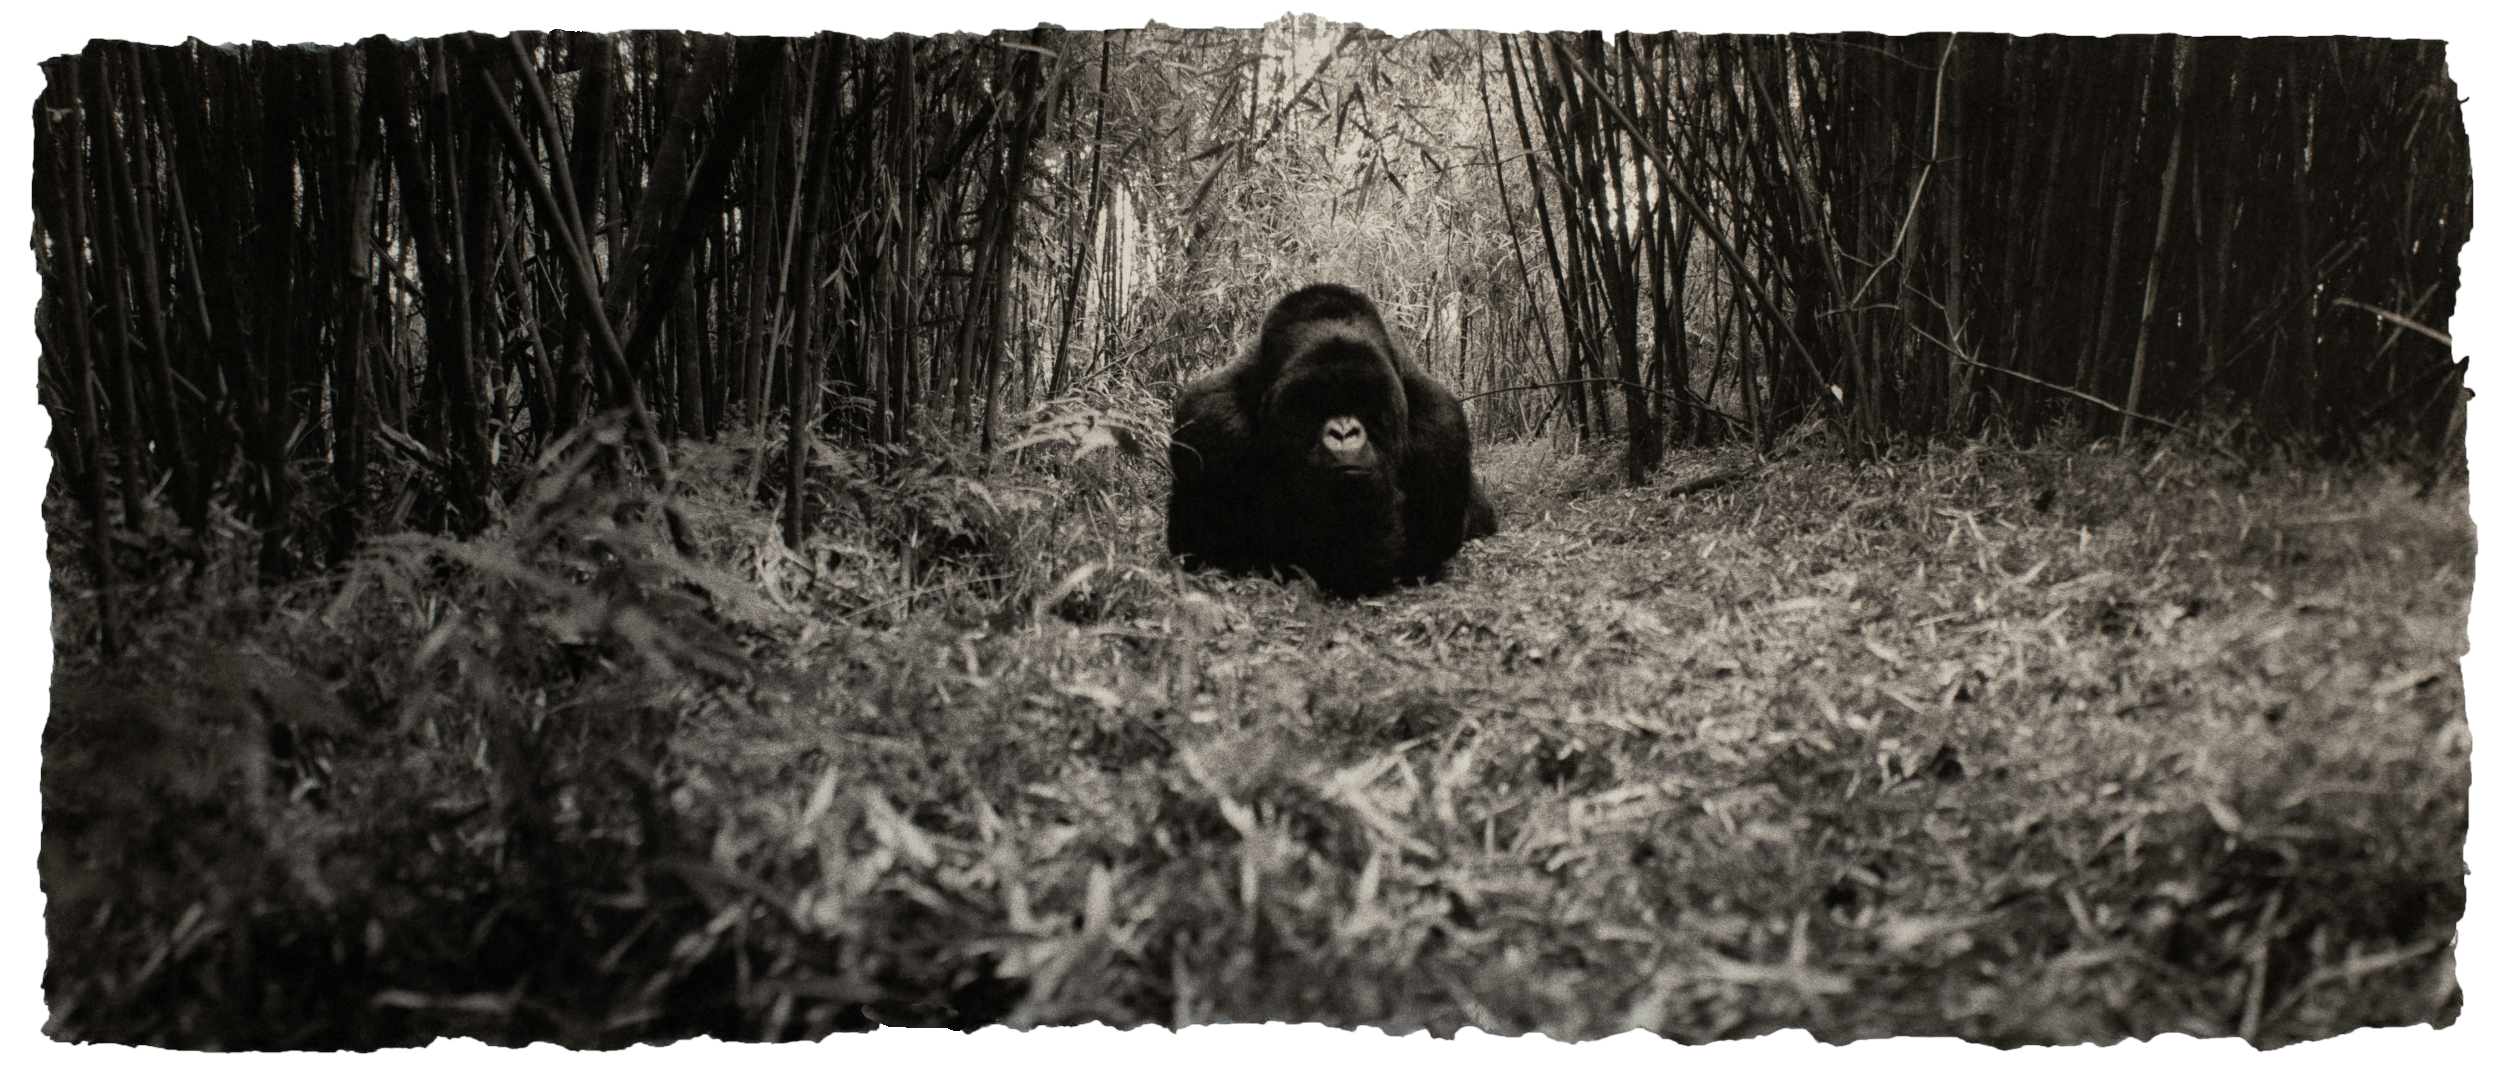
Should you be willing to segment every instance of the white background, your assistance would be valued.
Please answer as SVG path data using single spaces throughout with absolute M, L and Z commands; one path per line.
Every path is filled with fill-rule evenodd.
M 40 731 L 49 706 L 48 591 L 39 504 L 51 462 L 43 447 L 50 419 L 36 402 L 33 312 L 39 283 L 30 251 L 32 112 L 43 85 L 40 60 L 81 50 L 89 39 L 344 44 L 380 32 L 402 39 L 460 31 L 673 29 L 802 35 L 829 28 L 866 36 L 1027 28 L 1044 21 L 1080 30 L 1144 25 L 1258 27 L 1293 9 L 1400 33 L 1430 29 L 1746 32 L 1863 30 L 1896 34 L 1943 30 L 2096 35 L 2153 32 L 2227 36 L 2332 35 L 2443 39 L 2462 98 L 2478 176 L 2491 177 L 2500 129 L 2482 95 L 2497 87 L 2493 3 L 2282 0 L 2249 4 L 2186 0 L 2091 0 L 2069 4 L 1810 0 L 1624 3 L 1617 0 L 1432 1 L 1332 0 L 1308 6 L 1271 0 L 1037 0 L 886 0 L 869 4 L 622 0 L 418 0 L 394 4 L 168 0 L 21 0 L 0 46 L 0 113 L 11 117 L 0 139 L 0 282 L 0 676 L 25 690 L 0 704 L 0 954 L 0 1066 L 156 1067 L 166 1065 L 360 1062 L 405 1067 L 485 1062 L 482 1071 L 583 1063 L 653 1067 L 740 1060 L 795 1067 L 846 1066 L 1259 1069 L 1298 1065 L 1378 1068 L 1423 1062 L 1467 1068 L 1744 1068 L 1849 1064 L 1851 1071 L 2142 1067 L 2145 1061 L 2200 1070 L 2490 1067 L 2500 1051 L 2500 974 L 2494 974 L 2493 832 L 2480 826 L 2469 840 L 2469 913 L 2459 932 L 2464 1015 L 2454 1029 L 2368 1030 L 2261 1056 L 2237 1040 L 2196 1042 L 2178 1036 L 2111 1047 L 2000 1051 L 1951 1040 L 1891 1040 L 1829 1049 L 1800 1032 L 1686 1049 L 1641 1033 L 1572 1047 L 1542 1039 L 1465 1038 L 1455 1043 L 1308 1027 L 1229 1027 L 1119 1032 L 1100 1027 L 964 1035 L 941 1031 L 892 1031 L 771 1047 L 695 1042 L 613 1055 L 494 1049 L 465 1040 L 374 1056 L 309 1055 L 221 1057 L 51 1043 L 44 1037 L 42 900 L 35 872 Z M 2494 336 L 2494 221 L 2490 208 L 2465 252 L 2459 307 L 2451 326 L 2460 355 L 2479 356 L 2467 385 L 2500 400 L 2500 374 L 2475 342 Z M 2470 713 L 2487 729 L 2500 635 L 2487 585 L 2478 589 L 2464 674 Z M 2468 440 L 2472 468 L 2490 473 L 2500 454 L 2500 416 L 2486 403 L 2476 406 Z M 2472 812 L 2499 817 L 2489 770 L 2477 770 Z M 2473 511 L 2478 527 L 2495 516 L 2488 489 Z

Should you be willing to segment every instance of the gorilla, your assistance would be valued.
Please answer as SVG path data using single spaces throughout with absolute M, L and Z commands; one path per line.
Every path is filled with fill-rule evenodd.
M 1496 513 L 1472 473 L 1470 437 L 1464 412 L 1448 389 L 1404 363 L 1371 300 L 1346 286 L 1319 283 L 1286 295 L 1265 318 L 1254 348 L 1238 362 L 1185 385 L 1176 401 L 1170 458 L 1173 480 L 1167 515 L 1168 547 L 1184 567 L 1307 575 L 1324 591 L 1341 596 L 1376 594 L 1399 583 L 1435 578 L 1465 540 L 1495 533 Z

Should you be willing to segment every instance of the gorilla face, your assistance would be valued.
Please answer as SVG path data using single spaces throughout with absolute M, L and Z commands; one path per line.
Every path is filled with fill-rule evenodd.
M 1392 461 L 1404 440 L 1407 412 L 1405 393 L 1385 339 L 1346 321 L 1323 321 L 1294 332 L 1264 399 L 1258 421 L 1276 449 L 1304 465 L 1321 469 L 1372 472 L 1389 481 L 1396 478 Z
M 1383 349 L 1341 323 L 1307 334 L 1285 360 L 1261 410 L 1259 423 L 1272 445 L 1274 470 L 1282 475 L 1270 522 L 1282 560 L 1332 589 L 1351 590 L 1369 586 L 1357 578 L 1388 574 L 1404 547 L 1398 457 L 1405 421 L 1404 392 Z

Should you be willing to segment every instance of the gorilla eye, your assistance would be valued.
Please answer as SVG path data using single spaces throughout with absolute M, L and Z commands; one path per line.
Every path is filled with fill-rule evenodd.
M 1367 436 L 1361 420 L 1351 416 L 1338 416 L 1329 419 L 1322 428 L 1321 439 L 1324 446 L 1342 463 L 1350 464 L 1355 463 L 1366 445 Z

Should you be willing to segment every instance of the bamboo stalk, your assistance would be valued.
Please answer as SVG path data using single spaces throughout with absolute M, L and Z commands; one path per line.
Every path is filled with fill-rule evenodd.
M 1581 368 L 1580 356 L 1584 349 L 1580 336 L 1581 324 L 1565 282 L 1571 277 L 1564 269 L 1547 201 L 1541 167 L 1530 141 L 1527 113 L 1523 102 L 1518 65 L 1509 37 L 1501 39 L 1505 78 L 1510 92 L 1514 121 L 1521 138 L 1549 270 L 1554 281 L 1557 308 L 1565 330 L 1566 367 L 1558 373 L 1576 378 Z M 1588 435 L 1591 425 L 1586 392 L 1576 390 L 1565 392 L 1582 436 Z
M 1079 312 L 1090 255 L 1095 244 L 1094 238 L 1102 204 L 1103 133 L 1109 110 L 1109 81 L 1111 70 L 1111 34 L 1106 32 L 1102 37 L 1100 67 L 1096 92 L 1096 112 L 1091 141 L 1091 161 L 1086 208 L 1082 226 L 1072 234 L 1070 244 L 1074 246 L 1074 263 L 1069 273 L 1060 326 L 1046 397 L 1059 398 L 1067 388 L 1069 371 L 1068 346 Z
M 46 334 L 45 354 L 67 351 L 68 365 L 61 375 L 75 427 L 77 465 L 71 470 L 88 523 L 88 558 L 95 575 L 99 654 L 108 662 L 117 657 L 122 642 L 115 592 L 119 580 L 112 555 L 112 526 L 105 501 L 104 433 L 94 379 L 84 250 L 91 247 L 81 194 L 84 189 L 83 111 L 76 98 L 74 73 L 62 78 L 63 68 L 73 69 L 79 60 L 67 56 L 50 64 L 49 102 L 36 110 L 44 125 L 38 134 L 50 140 L 51 162 L 63 173 L 49 189 L 37 183 L 38 206 L 52 208 L 53 233 L 48 264 L 58 303 L 67 305 L 67 323 Z M 38 146 L 38 162 L 46 155 Z M 38 242 L 39 255 L 48 250 Z
M 130 239 L 139 270 L 133 285 L 149 343 L 150 367 L 163 417 L 162 424 L 184 487 L 191 489 L 184 496 L 205 505 L 205 492 L 184 440 L 178 408 L 172 389 L 171 349 L 162 300 L 164 287 L 157 260 L 157 229 L 153 210 L 152 183 L 141 181 L 153 172 L 143 164 L 134 166 L 133 157 L 145 156 L 147 139 L 145 128 L 133 123 L 130 137 L 118 145 L 108 122 L 103 131 L 113 169 L 115 191 L 130 208 Z M 145 110 L 145 99 L 137 73 L 127 60 L 121 64 L 128 79 L 127 109 L 135 115 Z M 97 54 L 99 79 L 109 79 L 114 65 L 111 49 Z
M 1660 184 L 1682 204 L 1725 257 L 1732 274 L 1754 294 L 1761 308 L 1767 311 L 1775 308 L 1759 280 L 1734 255 L 1733 247 L 1723 230 L 1702 210 L 1697 199 L 1684 185 L 1661 169 Z M 1812 350 L 1786 317 L 1772 316 L 1773 324 L 1804 357 L 1819 386 L 1828 389 L 1829 383 L 1813 358 Z M 1596 98 L 1608 110 L 1614 114 L 1634 143 L 1654 159 L 1666 159 L 1610 97 L 1601 94 Z M 1565 53 L 1557 53 L 1565 62 L 1577 67 L 1577 61 Z
M 2128 393 L 2121 424 L 2120 443 L 2122 448 L 2129 442 L 2134 424 L 2140 415 L 2142 390 L 2147 359 L 2148 336 L 2158 298 L 2164 249 L 2168 232 L 2185 121 L 2185 115 L 2177 112 L 2177 103 L 2184 99 L 2184 73 L 2189 56 L 2190 42 L 2183 37 L 2177 40 L 2173 71 L 2174 105 L 2173 129 L 2162 179 L 2161 196 L 2136 337 Z
M 624 349 L 608 319 L 604 307 L 594 302 L 589 309 L 592 336 L 613 380 L 626 395 L 626 405 L 641 442 L 643 457 L 655 485 L 664 492 L 675 484 L 668 451 L 627 362 Z M 479 69 L 479 81 L 494 108 L 492 115 L 504 136 L 513 167 L 526 179 L 541 211 L 553 216 L 559 211 L 549 180 L 530 152 L 507 99 L 485 69 Z M 559 228 L 559 253 L 574 277 L 574 284 L 584 293 L 598 293 L 589 255 L 573 237 Z

